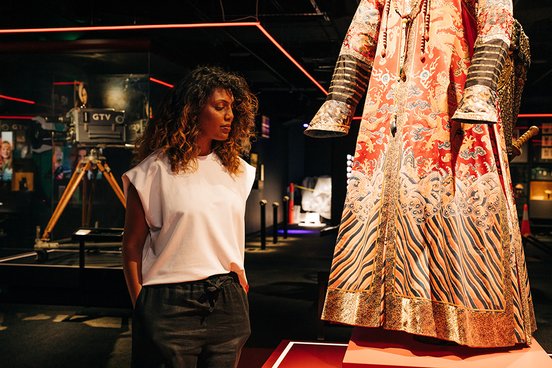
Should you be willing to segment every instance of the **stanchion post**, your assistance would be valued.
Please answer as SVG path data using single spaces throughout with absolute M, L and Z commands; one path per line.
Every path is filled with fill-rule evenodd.
M 284 196 L 283 199 L 283 206 L 284 204 L 283 213 L 283 238 L 287 240 L 288 234 L 288 222 L 289 212 L 288 214 L 289 208 L 289 196 Z
M 263 199 L 263 200 L 260 201 L 260 230 L 261 246 L 261 250 L 265 250 L 266 248 L 266 207 L 267 201 Z
M 294 218 L 294 193 L 295 189 L 294 187 L 294 183 L 290 183 L 289 186 L 289 199 L 288 216 L 288 220 L 289 224 L 293 224 L 295 219 Z
M 278 210 L 279 204 L 278 202 L 274 202 L 272 203 L 273 209 L 273 244 L 277 244 L 278 240 Z

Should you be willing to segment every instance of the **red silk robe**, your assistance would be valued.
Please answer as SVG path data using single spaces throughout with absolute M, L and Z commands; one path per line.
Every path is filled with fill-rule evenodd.
M 327 99 L 311 122 L 305 134 L 316 137 L 338 136 L 347 133 L 351 119 L 362 96 L 366 96 L 346 199 L 332 265 L 322 319 L 347 324 L 396 330 L 448 340 L 475 347 L 497 347 L 528 343 L 536 327 L 501 122 L 497 109 L 496 92 L 497 79 L 509 46 L 513 22 L 511 0 L 363 0 L 358 7 L 342 46 Z

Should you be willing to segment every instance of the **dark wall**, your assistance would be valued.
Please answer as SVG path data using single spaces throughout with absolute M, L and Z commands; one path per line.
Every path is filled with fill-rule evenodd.
M 265 181 L 260 189 L 253 189 L 247 203 L 246 222 L 246 233 L 253 233 L 260 230 L 260 207 L 259 202 L 262 198 L 267 200 L 266 214 L 267 226 L 271 226 L 273 222 L 272 207 L 272 202 L 279 201 L 278 217 L 280 224 L 283 219 L 283 212 L 282 197 L 287 194 L 289 182 L 300 184 L 305 177 L 316 177 L 324 175 L 332 176 L 332 224 L 339 224 L 346 192 L 346 159 L 347 153 L 353 155 L 358 131 L 358 122 L 353 122 L 350 132 L 347 136 L 339 138 L 321 139 L 310 138 L 304 135 L 304 121 L 298 119 L 285 122 L 272 122 L 270 139 L 259 139 L 254 146 L 254 151 L 259 153 L 260 163 L 264 164 Z M 296 191 L 296 204 L 299 204 L 300 197 Z
M 346 190 L 346 158 L 347 154 L 353 155 L 358 131 L 358 123 L 354 122 L 348 135 L 340 138 L 311 138 L 304 135 L 304 129 L 303 122 L 288 126 L 288 148 L 289 152 L 288 169 L 289 180 L 300 184 L 305 177 L 317 177 L 325 175 L 331 176 L 332 180 L 332 215 L 331 224 L 338 224 L 340 221 Z
M 281 223 L 283 219 L 283 205 L 282 200 L 286 193 L 286 187 L 289 179 L 287 173 L 288 142 L 286 132 L 286 128 L 281 122 L 275 121 L 271 121 L 270 132 L 270 138 L 264 138 L 258 137 L 253 145 L 252 152 L 258 154 L 258 159 L 257 176 L 260 177 L 261 164 L 264 168 L 264 181 L 258 181 L 254 187 L 248 199 L 246 209 L 246 233 L 251 234 L 260 230 L 260 201 L 264 199 L 268 202 L 266 206 L 266 226 L 272 226 L 274 221 L 273 210 L 273 203 L 278 201 L 278 223 Z

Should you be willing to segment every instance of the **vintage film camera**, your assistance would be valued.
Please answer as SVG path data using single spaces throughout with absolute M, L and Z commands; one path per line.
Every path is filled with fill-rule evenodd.
M 68 121 L 67 140 L 72 143 L 76 143 L 84 147 L 89 146 L 93 147 L 101 145 L 117 146 L 119 145 L 124 146 L 127 142 L 127 131 L 125 121 L 125 112 L 121 110 L 116 110 L 112 108 L 73 108 L 67 114 Z
M 39 149 L 44 145 L 50 146 L 53 142 L 66 143 L 83 147 L 117 147 L 132 148 L 137 140 L 144 132 L 148 119 L 140 119 L 130 122 L 126 121 L 125 111 L 108 108 L 74 108 L 64 116 L 37 116 L 32 119 L 36 122 L 29 130 L 29 134 L 33 149 Z

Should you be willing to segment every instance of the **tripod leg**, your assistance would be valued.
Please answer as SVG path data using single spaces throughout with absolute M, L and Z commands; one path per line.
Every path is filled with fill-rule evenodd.
M 83 177 L 82 183 L 81 198 L 81 225 L 82 227 L 86 227 L 87 222 L 87 218 L 86 218 L 88 211 L 87 209 L 89 204 L 88 197 L 89 199 L 89 195 L 88 193 L 89 189 L 88 187 L 89 183 L 87 178 L 85 174 Z
M 41 240 L 45 241 L 49 240 L 52 231 L 54 227 L 70 199 L 81 181 L 84 174 L 90 166 L 90 162 L 88 160 L 85 164 L 82 160 L 77 166 L 77 168 L 73 174 L 54 211 L 42 235 Z
M 93 206 L 93 201 L 96 189 L 97 177 L 97 171 L 92 171 L 93 176 L 89 179 L 87 179 L 85 175 L 85 180 L 87 180 L 89 185 L 89 191 L 87 201 L 86 225 L 86 226 L 91 227 L 92 212 Z
M 121 189 L 117 183 L 107 163 L 103 164 L 101 162 L 97 162 L 97 165 L 99 169 L 104 175 L 104 176 L 108 182 L 118 198 L 124 207 L 126 208 L 126 204 L 123 191 Z

